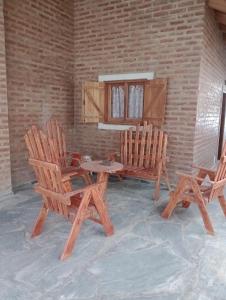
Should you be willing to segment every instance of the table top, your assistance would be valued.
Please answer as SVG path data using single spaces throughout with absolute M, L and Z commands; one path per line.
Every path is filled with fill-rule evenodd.
M 80 163 L 82 164 L 80 165 L 82 169 L 87 170 L 92 172 L 96 172 L 98 173 L 102 172 L 109 173 L 113 173 L 115 172 L 123 169 L 123 165 L 121 163 L 115 162 L 110 162 L 108 166 L 107 163 L 107 162 L 102 160 L 98 160 L 96 161 L 92 161 Z

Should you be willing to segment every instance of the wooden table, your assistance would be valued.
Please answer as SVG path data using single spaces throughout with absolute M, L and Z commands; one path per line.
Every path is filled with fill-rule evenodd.
M 105 164 L 106 161 L 97 160 L 99 161 L 92 161 L 81 163 L 81 168 L 88 171 L 97 173 L 97 183 L 104 183 L 102 188 L 100 191 L 102 197 L 104 198 L 107 187 L 108 180 L 109 174 L 110 174 L 123 169 L 123 165 L 120 163 L 114 162 L 110 162 L 108 166 L 106 163 Z

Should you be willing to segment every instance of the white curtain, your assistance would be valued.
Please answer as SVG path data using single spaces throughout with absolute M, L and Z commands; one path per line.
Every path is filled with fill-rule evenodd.
M 119 86 L 115 86 L 117 87 L 112 87 L 112 118 L 123 118 L 124 116 L 124 91 L 123 87 Z
M 143 92 L 144 94 L 143 86 L 139 85 L 130 85 L 129 88 L 129 104 L 128 117 L 133 119 L 142 118 L 143 114 Z

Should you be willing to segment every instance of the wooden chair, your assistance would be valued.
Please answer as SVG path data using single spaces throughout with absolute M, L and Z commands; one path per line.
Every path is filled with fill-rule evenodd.
M 176 206 L 180 203 L 186 208 L 193 202 L 197 204 L 199 209 L 206 229 L 208 234 L 214 234 L 214 230 L 206 208 L 206 204 L 215 198 L 218 198 L 221 207 L 225 216 L 226 216 L 226 203 L 224 197 L 224 187 L 226 183 L 226 142 L 225 142 L 222 154 L 217 170 L 215 171 L 203 168 L 197 167 L 199 170 L 196 176 L 189 175 L 185 174 L 179 174 L 179 180 L 177 185 L 175 191 L 170 193 L 170 199 L 168 204 L 164 210 L 162 214 L 162 218 L 169 218 Z
M 72 224 L 71 230 L 63 251 L 60 257 L 62 261 L 71 255 L 74 245 L 82 224 L 87 219 L 92 220 L 102 225 L 107 235 L 113 235 L 113 228 L 105 205 L 100 192 L 103 188 L 101 183 L 90 185 L 81 189 L 73 190 L 72 187 L 70 177 L 62 174 L 61 168 L 55 163 L 56 157 L 54 142 L 34 126 L 29 130 L 25 136 L 26 145 L 29 151 L 29 162 L 34 169 L 36 175 L 37 183 L 34 190 L 42 195 L 43 204 L 33 229 L 32 233 L 32 237 L 39 235 L 42 231 L 44 223 L 49 211 L 51 211 L 61 215 L 70 221 Z
M 91 177 L 90 177 L 88 172 L 78 167 L 80 163 L 77 153 L 71 153 L 67 152 L 66 147 L 65 135 L 63 130 L 61 126 L 58 121 L 54 118 L 50 118 L 46 125 L 46 128 L 48 136 L 53 140 L 55 151 L 58 155 L 58 162 L 61 168 L 63 173 L 68 175 L 72 177 L 73 176 L 75 176 L 82 177 L 86 184 L 92 184 L 92 182 Z M 68 160 L 72 161 L 71 162 L 71 166 L 68 166 Z M 77 165 L 77 167 L 74 166 Z
M 158 200 L 160 195 L 160 184 L 161 178 L 164 178 L 169 189 L 170 189 L 170 186 L 166 166 L 167 159 L 166 155 L 167 141 L 167 134 L 161 130 L 151 124 L 147 124 L 145 121 L 143 126 L 138 125 L 127 130 L 121 132 L 121 148 L 119 158 L 119 160 L 124 166 L 123 170 L 117 173 L 118 175 L 123 176 L 134 177 L 145 180 L 152 180 L 156 181 L 154 196 L 154 200 Z M 112 154 L 109 158 L 113 160 L 117 160 L 116 154 Z

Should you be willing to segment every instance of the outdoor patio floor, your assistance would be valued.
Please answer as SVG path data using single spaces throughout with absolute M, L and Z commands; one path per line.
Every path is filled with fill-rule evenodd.
M 156 204 L 151 200 L 151 184 L 132 180 L 125 180 L 121 182 L 113 180 L 109 183 L 108 194 L 109 211 L 116 233 L 110 237 L 106 237 L 100 225 L 87 221 L 83 226 L 71 257 L 63 262 L 58 259 L 68 235 L 70 228 L 70 224 L 62 218 L 53 214 L 48 217 L 43 233 L 39 237 L 31 239 L 30 234 L 34 221 L 38 214 L 41 203 L 38 196 L 28 188 L 21 190 L 15 194 L 0 201 L 0 300 L 19 299 L 40 299 L 119 300 L 142 300 L 146 299 L 167 300 L 183 299 L 188 300 L 226 300 L 226 221 L 216 200 L 207 207 L 216 231 L 215 236 L 208 236 L 203 229 L 203 224 L 198 210 L 194 205 L 188 209 L 177 208 L 170 220 L 164 220 L 160 216 L 168 198 L 168 191 L 163 189 L 161 193 L 162 199 Z

